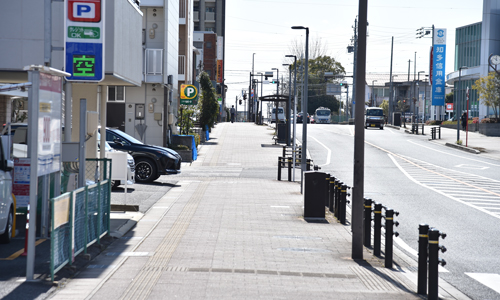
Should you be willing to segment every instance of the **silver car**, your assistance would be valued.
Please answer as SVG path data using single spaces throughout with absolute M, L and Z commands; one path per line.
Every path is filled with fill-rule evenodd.
M 14 207 L 12 195 L 12 178 L 10 172 L 13 168 L 14 164 L 12 160 L 7 160 L 5 153 L 8 148 L 3 146 L 3 140 L 4 139 L 0 138 L 0 243 L 9 243 L 11 239 L 13 227 Z

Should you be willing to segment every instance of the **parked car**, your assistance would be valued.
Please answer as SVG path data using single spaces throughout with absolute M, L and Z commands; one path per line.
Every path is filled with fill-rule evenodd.
M 297 119 L 296 123 L 303 123 L 303 113 L 298 113 L 297 115 Z M 310 123 L 311 122 L 309 114 L 307 114 L 307 123 Z
M 12 195 L 12 178 L 10 172 L 13 168 L 14 164 L 12 160 L 7 160 L 5 153 L 8 147 L 4 147 L 2 138 L 0 138 L 0 243 L 9 243 L 11 239 L 12 235 L 13 223 L 14 211 L 14 207 Z
M 131 136 L 117 129 L 110 128 L 106 128 L 106 140 L 113 149 L 121 151 L 127 152 L 133 156 L 135 163 L 135 180 L 139 183 L 146 183 L 154 181 L 162 175 L 177 174 L 181 172 L 181 163 L 182 159 L 178 153 L 171 149 L 158 146 L 145 144 Z
M 278 118 L 279 122 L 285 122 L 285 116 L 283 107 L 278 107 Z M 271 117 L 271 123 L 275 123 L 276 121 L 276 108 L 272 108 Z

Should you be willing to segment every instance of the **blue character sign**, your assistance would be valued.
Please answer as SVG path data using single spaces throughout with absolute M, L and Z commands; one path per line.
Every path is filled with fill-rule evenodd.
M 445 102 L 445 71 L 446 49 L 446 29 L 440 29 L 436 28 L 434 34 L 433 54 L 432 69 L 432 106 L 444 106 Z

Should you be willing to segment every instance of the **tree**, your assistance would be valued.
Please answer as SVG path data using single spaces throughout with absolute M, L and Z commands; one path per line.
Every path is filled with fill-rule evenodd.
M 383 100 L 379 107 L 382 108 L 385 116 L 388 116 L 389 112 L 389 104 L 388 100 Z
M 219 105 L 216 98 L 216 92 L 212 85 L 209 75 L 204 71 L 200 75 L 200 84 L 202 92 L 199 103 L 200 113 L 199 122 L 204 130 L 206 125 L 208 128 L 212 128 L 215 123 L 219 109 Z
M 309 59 L 313 59 L 322 56 L 326 56 L 327 52 L 322 42 L 321 38 L 310 37 L 309 46 Z M 289 51 L 291 54 L 296 56 L 298 60 L 305 57 L 305 39 L 301 37 L 300 39 L 297 38 L 292 41 L 289 47 Z
M 345 74 L 345 70 L 342 65 L 333 58 L 329 56 L 319 56 L 309 60 L 308 92 L 308 112 L 311 116 L 319 106 L 328 108 L 333 112 L 337 112 L 339 108 L 339 102 L 335 96 L 326 94 L 327 77 L 325 79 L 325 72 L 331 72 L 335 75 L 341 76 Z M 297 76 L 298 86 L 298 93 L 300 98 L 301 92 L 299 84 L 303 81 L 304 73 L 299 71 L 305 61 L 299 59 L 297 62 L 297 68 L 298 72 Z M 299 103 L 298 108 L 301 109 L 301 103 Z M 296 66 L 292 64 L 292 70 Z
M 454 96 L 454 92 L 449 92 L 451 93 L 446 94 L 445 99 L 445 103 L 452 103 L 454 102 L 453 98 Z
M 500 77 L 494 72 L 490 72 L 489 75 L 482 77 L 476 81 L 472 88 L 478 91 L 479 95 L 479 99 L 482 100 L 483 104 L 489 107 L 492 107 L 496 118 L 498 121 L 500 102 L 500 95 L 499 91 L 500 87 Z
M 406 104 L 406 100 L 399 100 L 397 103 L 397 110 L 401 112 L 405 112 L 409 109 L 410 105 Z

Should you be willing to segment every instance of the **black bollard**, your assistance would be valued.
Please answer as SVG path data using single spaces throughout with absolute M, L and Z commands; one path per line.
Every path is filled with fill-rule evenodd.
M 336 180 L 335 196 L 334 211 L 334 215 L 338 220 L 339 216 L 340 198 L 340 194 L 342 182 L 340 180 Z
M 288 181 L 292 181 L 292 159 L 290 156 L 288 159 Z
M 278 157 L 278 176 L 277 180 L 280 181 L 281 181 L 281 165 L 282 157 Z
M 429 287 L 428 298 L 429 300 L 438 299 L 438 264 L 439 260 L 438 256 L 439 246 L 439 231 L 434 228 L 428 230 L 428 256 L 429 262 L 428 289 Z
M 329 199 L 329 190 L 330 174 L 327 173 L 326 176 L 325 180 L 325 184 L 324 199 L 325 207 L 328 207 Z
M 310 171 L 311 169 L 311 161 L 310 159 L 306 159 L 306 171 Z
M 429 224 L 419 224 L 419 237 L 418 244 L 419 242 L 418 265 L 418 274 L 417 293 L 423 295 L 427 295 L 427 264 L 428 238 Z
M 282 157 L 285 158 L 286 156 L 286 146 L 283 146 Z
M 372 209 L 372 199 L 366 198 L 364 200 L 364 233 L 363 231 L 364 237 L 364 246 L 367 247 L 371 247 L 371 223 L 372 217 L 371 219 Z
M 333 213 L 334 211 L 334 204 L 335 186 L 335 177 L 331 176 L 330 178 L 329 187 L 330 192 L 329 195 L 329 211 Z
M 392 209 L 387 208 L 385 218 L 385 231 L 386 229 L 385 236 L 385 267 L 392 269 L 393 265 L 393 235 L 399 236 L 398 232 L 394 232 L 394 225 L 398 225 L 400 223 L 394 222 L 394 216 L 399 214 Z
M 382 204 L 378 203 L 375 202 L 374 207 L 374 255 L 376 256 L 380 256 L 381 252 L 381 229 L 382 223 L 381 225 L 382 213 Z
M 346 201 L 347 193 L 347 185 L 343 184 L 341 186 L 340 196 L 339 211 L 339 220 L 341 224 L 345 225 L 346 223 L 346 207 L 347 199 Z

